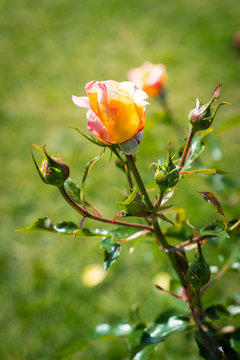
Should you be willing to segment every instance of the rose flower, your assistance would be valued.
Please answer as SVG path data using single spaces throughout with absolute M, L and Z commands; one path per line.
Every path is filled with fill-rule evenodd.
M 137 86 L 147 93 L 150 98 L 158 97 L 162 92 L 166 84 L 167 80 L 167 74 L 165 66 L 161 64 L 153 64 L 149 62 L 145 62 L 141 67 L 131 69 L 128 73 L 127 78 Z
M 101 82 L 95 81 L 89 82 L 85 88 L 88 97 L 79 97 L 73 96 L 72 99 L 77 106 L 89 109 L 87 113 L 87 126 L 90 132 L 96 136 L 99 140 L 108 145 L 115 144 L 120 144 L 132 138 L 140 132 L 145 127 L 145 105 L 148 104 L 145 100 L 148 98 L 147 94 L 132 83 L 127 81 L 123 82 L 110 80 Z

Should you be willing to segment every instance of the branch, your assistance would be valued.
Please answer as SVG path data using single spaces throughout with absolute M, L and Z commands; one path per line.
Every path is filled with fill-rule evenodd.
M 152 226 L 134 223 L 127 222 L 109 219 L 101 216 L 90 214 L 87 210 L 82 208 L 73 201 L 68 195 L 64 187 L 59 187 L 59 190 L 61 194 L 68 204 L 73 208 L 85 218 L 89 218 L 95 220 L 106 223 L 116 224 L 116 225 L 133 227 L 143 229 L 149 230 L 149 231 L 153 232 L 154 230 Z
M 195 134 L 195 133 L 192 129 L 192 127 L 189 132 L 188 138 L 185 145 L 184 150 L 182 154 L 180 162 L 178 167 L 178 171 L 180 172 L 185 163 L 186 159 L 187 159 L 191 143 L 193 138 Z

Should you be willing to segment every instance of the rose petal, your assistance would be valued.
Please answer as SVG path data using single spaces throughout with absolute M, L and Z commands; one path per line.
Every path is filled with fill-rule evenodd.
M 115 143 L 121 143 L 131 138 L 139 132 L 144 126 L 143 115 L 143 111 L 142 111 L 140 117 L 139 114 L 138 107 L 132 100 L 129 96 L 111 87 L 107 84 L 98 84 L 98 100 L 99 110 L 97 113 L 97 115 L 101 120 L 110 134 Z M 144 110 L 142 107 L 141 106 L 141 110 Z
M 106 128 L 101 121 L 97 116 L 92 110 L 89 110 L 87 113 L 87 117 L 88 121 L 87 126 L 89 131 L 101 139 L 105 142 L 111 144 L 112 142 L 111 137 Z
M 147 81 L 149 86 L 162 82 L 166 83 L 165 82 L 165 75 L 166 71 L 164 66 L 162 65 L 156 65 L 152 67 L 151 72 L 149 72 L 148 81 Z
M 129 81 L 125 81 L 120 83 L 118 88 L 119 92 L 123 92 L 124 94 L 129 96 L 131 98 L 133 97 L 137 89 L 136 85 L 132 82 Z
M 86 108 L 90 109 L 90 103 L 88 97 L 78 97 L 73 95 L 72 98 L 72 102 L 73 100 L 74 104 L 80 107 Z
M 144 106 L 150 104 L 146 101 L 144 100 L 148 99 L 148 96 L 146 92 L 140 89 L 137 89 L 134 94 L 132 98 L 133 101 L 137 104 L 141 106 Z
M 96 86 L 98 82 L 99 81 L 92 81 L 88 83 L 87 83 L 85 87 L 85 91 L 88 93 L 92 92 L 96 92 L 97 90 Z

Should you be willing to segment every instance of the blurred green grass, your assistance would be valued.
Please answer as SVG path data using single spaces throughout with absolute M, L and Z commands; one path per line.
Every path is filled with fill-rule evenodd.
M 152 280 L 158 271 L 170 271 L 166 258 L 148 244 L 140 245 L 132 256 L 128 256 L 126 246 L 119 261 L 110 270 L 105 281 L 94 288 L 88 288 L 81 282 L 81 273 L 88 264 L 102 262 L 102 255 L 95 240 L 78 240 L 47 235 L 27 235 L 15 233 L 15 229 L 27 226 L 38 216 L 48 215 L 54 222 L 66 219 L 79 222 L 79 218 L 59 197 L 56 189 L 42 184 L 33 166 L 28 147 L 30 143 L 46 144 L 50 153 L 60 153 L 71 168 L 71 177 L 79 183 L 86 163 L 100 151 L 67 126 L 75 125 L 86 131 L 85 111 L 75 107 L 71 101 L 71 94 L 83 95 L 86 81 L 112 79 L 124 81 L 128 70 L 148 60 L 166 65 L 169 76 L 169 103 L 176 119 L 186 135 L 187 131 L 187 116 L 197 97 L 203 102 L 209 98 L 210 92 L 219 81 L 223 81 L 222 99 L 233 103 L 220 111 L 214 126 L 224 152 L 220 167 L 229 172 L 228 179 L 239 179 L 239 126 L 222 133 L 218 130 L 229 118 L 240 113 L 240 55 L 233 45 L 233 37 L 240 25 L 240 6 L 238 0 L 182 1 L 132 0 L 126 1 L 106 0 L 33 2 L 29 0 L 14 0 L 11 5 L 5 0 L 0 5 L 2 55 L 0 59 L 1 77 L 0 139 L 1 143 L 1 241 L 0 245 L 1 293 L 1 317 L 0 358 L 13 360 L 47 360 L 91 331 L 97 323 L 127 319 L 129 310 L 133 304 L 140 304 L 143 316 L 151 319 L 165 308 L 171 306 L 182 308 L 181 304 L 165 295 L 160 295 L 153 289 Z M 224 190 L 218 177 L 211 181 L 203 177 L 191 177 L 183 181 L 174 197 L 173 205 L 186 207 L 188 217 L 199 229 L 205 221 L 216 217 L 215 209 L 203 202 L 195 190 L 211 190 L 217 194 L 229 219 L 239 216 L 239 188 L 233 184 Z M 96 165 L 89 177 L 86 190 L 90 201 L 108 216 L 115 214 L 118 208 L 111 202 L 122 199 L 121 191 L 127 190 L 125 180 L 107 156 Z M 145 175 L 145 179 L 151 187 L 152 175 L 147 171 L 149 163 L 165 157 L 166 145 L 171 137 L 175 151 L 184 139 L 167 124 L 159 124 L 149 121 L 137 156 L 140 169 Z M 176 360 L 176 348 L 180 359 L 196 359 L 196 346 L 188 336 L 178 335 L 160 346 L 158 355 Z M 127 359 L 127 348 L 125 342 L 115 341 L 106 345 L 102 344 L 79 355 L 76 359 Z M 230 280 L 226 275 L 226 280 L 208 292 L 207 298 L 210 303 L 216 301 L 216 295 L 224 298 L 239 290 L 239 279 Z M 216 261 L 216 246 L 210 245 L 207 253 L 208 261 Z M 212 166 L 211 153 L 208 149 L 202 159 L 206 166 Z M 146 112 L 149 120 L 158 106 L 153 102 Z M 151 263 L 152 255 L 156 261 Z

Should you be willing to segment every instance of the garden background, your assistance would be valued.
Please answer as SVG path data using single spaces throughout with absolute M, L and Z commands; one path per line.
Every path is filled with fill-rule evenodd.
M 166 258 L 152 243 L 143 241 L 132 255 L 128 255 L 129 245 L 125 246 L 118 262 L 111 267 L 104 281 L 94 287 L 87 287 L 81 279 L 87 265 L 104 263 L 97 239 L 77 239 L 46 234 L 22 234 L 14 231 L 30 224 L 39 216 L 49 216 L 54 223 L 66 219 L 79 223 L 79 217 L 60 197 L 56 189 L 41 182 L 32 162 L 28 145 L 34 143 L 46 146 L 50 154 L 59 152 L 70 167 L 72 179 L 80 184 L 86 162 L 99 153 L 99 149 L 68 127 L 73 124 L 86 132 L 86 113 L 72 104 L 71 95 L 85 95 L 84 86 L 88 81 L 112 79 L 123 82 L 130 68 L 139 66 L 146 60 L 166 65 L 168 73 L 168 101 L 175 118 L 186 137 L 188 130 L 187 115 L 194 106 L 196 96 L 203 103 L 209 99 L 211 91 L 222 80 L 222 100 L 229 100 L 232 104 L 221 109 L 213 126 L 216 132 L 207 139 L 208 147 L 201 159 L 206 167 L 216 166 L 230 173 L 224 177 L 189 177 L 182 182 L 172 201 L 177 206 L 186 208 L 186 216 L 199 229 L 205 221 L 217 218 L 215 208 L 204 202 L 197 191 L 213 191 L 218 197 L 229 220 L 240 214 L 239 156 L 240 150 L 239 137 L 240 99 L 240 52 L 234 47 L 233 38 L 240 25 L 240 0 L 194 0 L 137 0 L 119 1 L 115 0 L 47 1 L 14 0 L 11 4 L 7 0 L 2 0 L 0 7 L 1 27 L 1 107 L 0 111 L 1 181 L 0 303 L 0 358 L 11 360 L 54 360 L 63 350 L 76 343 L 100 323 L 127 320 L 132 306 L 139 305 L 142 318 L 152 319 L 165 309 L 175 307 L 184 312 L 185 306 L 180 302 L 156 291 L 153 286 L 156 275 L 168 281 L 168 272 L 174 278 Z M 149 188 L 153 187 L 152 174 L 147 168 L 150 163 L 166 156 L 166 145 L 171 138 L 175 152 L 185 139 L 178 130 L 154 116 L 159 106 L 154 100 L 147 110 L 147 122 L 142 143 L 136 157 Z M 127 187 L 124 177 L 107 154 L 95 166 L 88 179 L 86 191 L 89 200 L 107 216 L 111 217 L 119 210 L 114 201 L 122 201 L 122 193 Z M 196 360 L 197 347 L 189 334 L 173 336 L 160 346 L 156 358 L 179 359 Z M 77 355 L 75 359 L 128 359 L 126 341 L 118 339 L 97 345 Z M 226 276 L 206 293 L 204 301 L 213 305 L 240 291 L 238 274 Z M 217 263 L 217 254 L 220 244 L 209 244 L 205 254 L 207 262 Z M 94 226 L 89 220 L 85 225 Z

